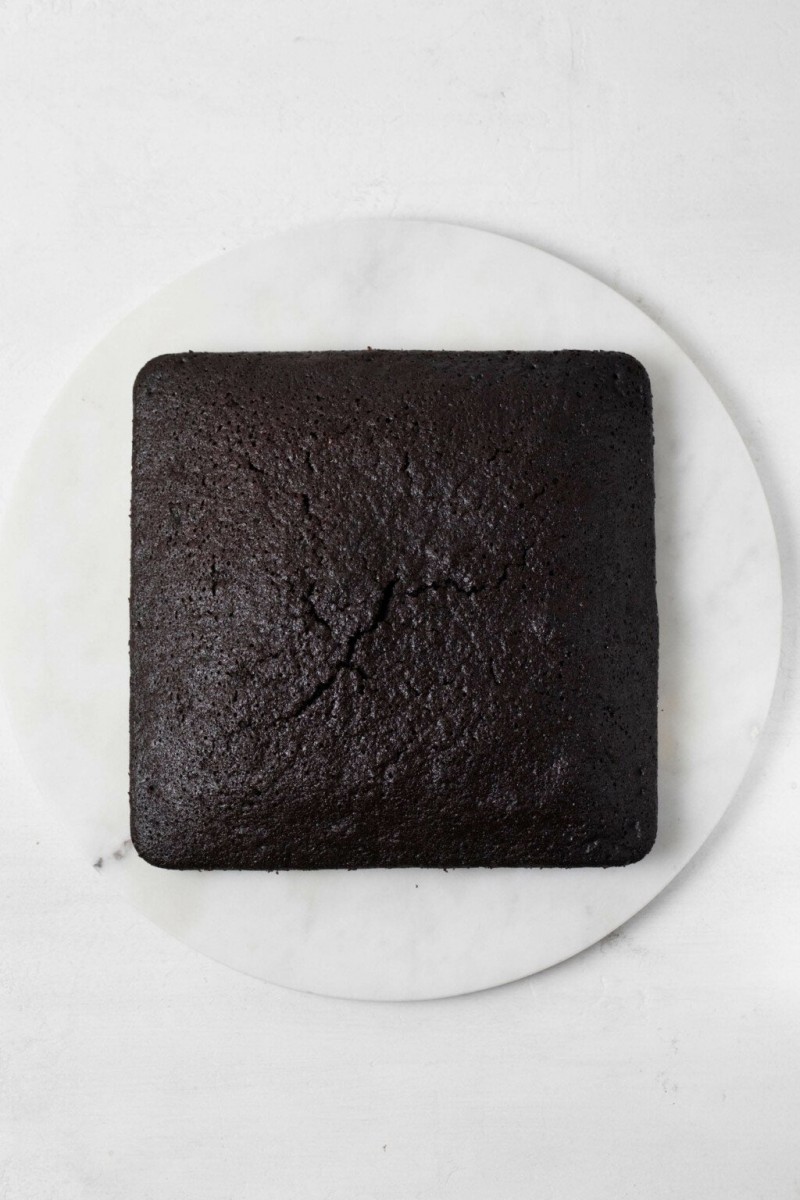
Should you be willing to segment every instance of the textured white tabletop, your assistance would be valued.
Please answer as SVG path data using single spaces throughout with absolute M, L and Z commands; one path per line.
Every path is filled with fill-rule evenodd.
M 51 398 L 101 334 L 164 282 L 225 250 L 303 222 L 374 215 L 456 220 L 529 240 L 599 275 L 651 313 L 694 357 L 734 416 L 761 473 L 780 539 L 786 594 L 784 657 L 772 714 L 742 791 L 702 853 L 658 900 L 604 944 L 528 981 L 460 1000 L 389 1006 L 325 1000 L 269 987 L 202 959 L 117 901 L 66 848 L 32 788 L 0 711 L 0 1195 L 5 1200 L 161 1200 L 169 1196 L 351 1200 L 674 1197 L 787 1200 L 800 1195 L 800 866 L 800 708 L 797 631 L 800 406 L 796 364 L 800 285 L 800 14 L 792 0 L 657 0 L 367 2 L 158 0 L 6 0 L 0 7 L 0 365 L 0 508 L 8 500 L 23 452 Z

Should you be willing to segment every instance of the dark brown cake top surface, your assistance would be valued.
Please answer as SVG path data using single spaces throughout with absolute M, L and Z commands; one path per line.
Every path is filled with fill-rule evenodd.
M 131 635 L 131 833 L 139 853 L 156 865 L 198 868 L 301 868 L 391 866 L 616 865 L 640 859 L 655 838 L 657 669 L 652 408 L 647 374 L 636 360 L 620 352 L 360 352 L 175 354 L 155 359 L 140 372 L 134 388 Z

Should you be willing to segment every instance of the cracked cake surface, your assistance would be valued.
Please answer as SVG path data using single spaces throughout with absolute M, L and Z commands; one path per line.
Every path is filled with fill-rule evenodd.
M 145 365 L 134 386 L 131 623 L 131 833 L 138 853 L 155 865 L 182 868 L 302 868 L 623 865 L 643 857 L 655 838 L 657 673 L 652 406 L 646 372 L 636 360 L 622 353 L 356 351 L 166 355 Z

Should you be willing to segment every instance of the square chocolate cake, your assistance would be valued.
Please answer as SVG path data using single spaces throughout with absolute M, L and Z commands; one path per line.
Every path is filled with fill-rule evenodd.
M 622 352 L 352 352 L 175 354 L 154 359 L 141 370 L 134 388 L 131 626 L 131 822 L 134 845 L 147 862 L 170 868 L 294 869 L 386 867 L 614 866 L 636 862 L 650 849 L 656 833 L 658 632 L 655 586 L 653 426 L 649 379 L 639 362 Z

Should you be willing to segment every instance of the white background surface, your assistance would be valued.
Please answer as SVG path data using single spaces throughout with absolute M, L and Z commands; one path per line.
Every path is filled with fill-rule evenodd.
M 395 1006 L 340 1002 L 294 994 L 235 975 L 172 941 L 112 897 L 62 846 L 24 773 L 4 718 L 0 728 L 0 1194 L 3 1200 L 298 1197 L 328 1200 L 409 1197 L 797 1197 L 800 1193 L 800 905 L 796 538 L 800 503 L 797 320 L 800 309 L 800 13 L 790 0 L 674 1 L 366 3 L 102 3 L 8 0 L 0 6 L 0 504 L 8 497 L 22 453 L 49 400 L 96 339 L 163 282 L 226 249 L 300 222 L 361 215 L 425 216 L 466 222 L 525 238 L 592 270 L 638 302 L 690 351 L 731 410 L 761 471 L 781 543 L 787 597 L 785 656 L 772 717 L 740 796 L 700 856 L 652 906 L 607 942 L 532 980 L 461 1000 Z

